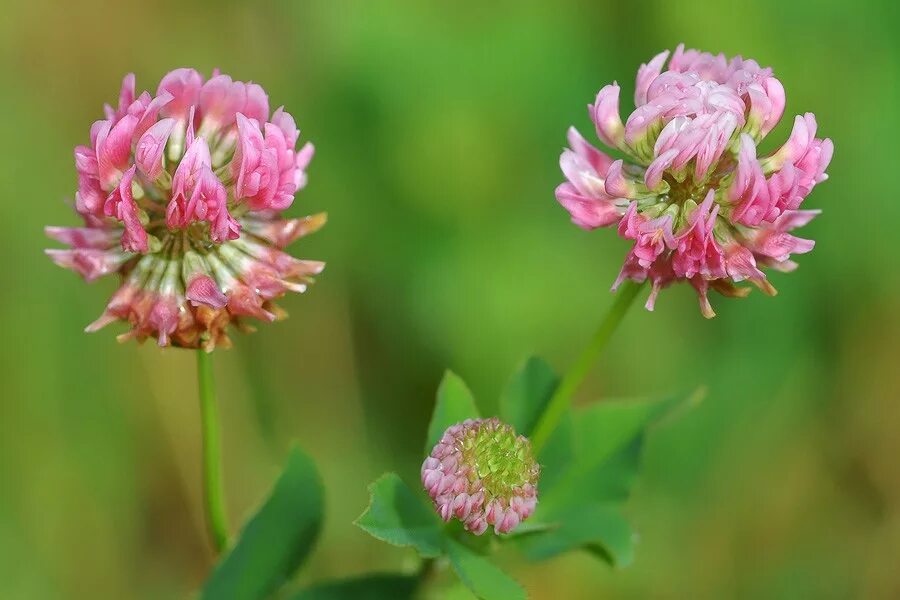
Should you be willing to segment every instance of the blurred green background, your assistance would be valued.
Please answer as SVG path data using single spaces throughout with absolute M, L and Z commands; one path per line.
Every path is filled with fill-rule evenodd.
M 77 223 L 65 200 L 75 194 L 72 147 L 85 141 L 103 103 L 115 101 L 123 74 L 135 71 L 139 89 L 151 89 L 171 67 L 190 66 L 262 83 L 275 107 L 284 103 L 317 149 L 307 189 L 299 194 L 291 213 L 329 212 L 327 228 L 292 247 L 294 255 L 327 260 L 329 268 L 307 295 L 284 299 L 292 318 L 236 340 L 236 349 L 215 353 L 222 407 L 228 501 L 234 526 L 260 501 L 294 437 L 316 458 L 327 485 L 327 526 L 301 581 L 408 566 L 411 553 L 378 543 L 350 524 L 367 503 L 366 483 L 385 470 L 396 469 L 414 483 L 433 392 L 446 366 L 463 376 L 488 410 L 517 362 L 539 352 L 562 372 L 585 342 L 612 298 L 608 291 L 628 246 L 611 231 L 581 232 L 554 201 L 553 188 L 562 180 L 557 161 L 570 123 L 591 133 L 585 106 L 604 83 L 620 81 L 626 115 L 638 64 L 681 41 L 704 50 L 749 56 L 774 67 L 788 93 L 787 117 L 766 142 L 771 150 L 787 136 L 792 115 L 812 110 L 837 147 L 829 179 L 804 204 L 825 212 L 802 233 L 818 241 L 795 274 L 771 276 L 780 296 L 713 300 L 720 317 L 705 322 L 687 286 L 664 292 L 654 313 L 632 311 L 578 399 L 655 394 L 705 383 L 711 392 L 702 407 L 654 433 L 629 515 L 641 537 L 634 566 L 614 571 L 585 553 L 529 567 L 510 554 L 502 559 L 535 598 L 900 598 L 900 281 L 895 248 L 900 205 L 894 191 L 900 118 L 900 41 L 896 3 L 764 0 L 734 8 L 711 2 L 285 2 L 163 2 L 4 0 L 0 28 L 0 218 L 0 237 L 7 266 L 0 298 L 4 342 L 0 348 L 0 598 L 178 598 L 198 588 L 213 559 L 203 530 L 194 355 L 114 341 L 115 326 L 94 335 L 82 334 L 115 287 L 112 278 L 88 286 L 44 257 L 43 225 Z

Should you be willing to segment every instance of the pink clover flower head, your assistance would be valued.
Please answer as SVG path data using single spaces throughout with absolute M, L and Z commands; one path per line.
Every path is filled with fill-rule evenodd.
M 465 528 L 476 535 L 481 535 L 492 525 L 496 534 L 509 533 L 534 512 L 537 501 L 537 485 L 541 470 L 532 453 L 530 441 L 526 437 L 516 434 L 512 427 L 496 418 L 469 420 L 449 427 L 422 465 L 421 476 L 423 485 L 433 501 L 435 509 L 445 522 L 455 518 L 464 523 Z
M 47 227 L 47 235 L 70 248 L 46 250 L 56 264 L 74 270 L 88 281 L 117 272 L 122 282 L 101 317 L 86 329 L 91 332 L 119 319 L 131 326 L 119 339 L 155 337 L 159 345 L 211 349 L 231 344 L 225 329 L 231 324 L 248 331 L 247 317 L 270 321 L 285 315 L 273 302 L 289 291 L 303 292 L 325 265 L 321 262 L 295 259 L 282 250 L 295 239 L 319 229 L 325 222 L 324 213 L 300 219 L 285 219 L 280 212 L 290 207 L 297 191 L 304 187 L 313 149 L 310 143 L 298 147 L 299 132 L 292 117 L 280 107 L 270 114 L 268 97 L 262 87 L 215 73 L 208 81 L 194 69 L 180 68 L 165 75 L 154 93 L 136 93 L 134 75 L 125 76 L 117 107 L 105 106 L 105 117 L 92 125 L 89 145 L 75 147 L 75 164 L 79 183 L 73 207 L 83 222 L 82 227 Z
M 638 69 L 635 93 L 635 110 L 623 121 L 619 112 L 619 87 L 616 83 L 603 87 L 588 112 L 601 142 L 628 157 L 618 161 L 587 142 L 573 127 L 568 132 L 569 147 L 563 151 L 559 164 L 567 180 L 556 189 L 556 199 L 570 213 L 573 224 L 587 230 L 616 225 L 620 236 L 633 242 L 613 290 L 624 280 L 651 281 L 652 289 L 645 308 L 652 311 L 659 290 L 675 282 L 686 281 L 696 289 L 704 317 L 715 316 L 707 296 L 710 288 L 728 296 L 745 296 L 750 290 L 734 284 L 747 280 L 769 295 L 776 293 L 763 269 L 790 271 L 796 267 L 790 256 L 811 251 L 815 242 L 787 233 L 809 222 L 818 212 L 799 208 L 814 186 L 828 178 L 825 171 L 833 156 L 832 140 L 818 138 L 816 119 L 810 112 L 796 118 L 788 141 L 771 155 L 759 157 L 756 147 L 784 115 L 785 90 L 770 70 L 753 61 L 685 49 L 681 44 L 672 54 L 663 51 Z

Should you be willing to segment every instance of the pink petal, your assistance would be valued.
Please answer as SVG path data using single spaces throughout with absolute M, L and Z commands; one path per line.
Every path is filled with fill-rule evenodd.
M 145 253 L 149 248 L 147 234 L 140 221 L 138 214 L 138 208 L 132 196 L 131 185 L 137 167 L 133 166 L 123 174 L 117 187 L 108 197 L 104 206 L 104 213 L 108 216 L 113 216 L 123 223 L 125 227 L 125 232 L 122 237 L 122 248 L 127 251 Z
M 170 297 L 161 297 L 154 304 L 147 318 L 147 323 L 151 328 L 157 332 L 157 342 L 160 347 L 164 347 L 168 345 L 169 341 L 169 337 L 177 328 L 179 318 L 179 308 L 174 298 Z
M 171 100 L 162 107 L 160 111 L 163 116 L 173 117 L 177 120 L 186 120 L 189 109 L 198 102 L 200 89 L 203 84 L 203 78 L 195 69 L 181 68 L 172 71 L 163 77 L 157 89 L 157 97 L 167 93 L 171 96 Z
M 570 127 L 567 133 L 567 140 L 572 151 L 586 161 L 598 176 L 604 177 L 613 161 L 612 158 L 586 141 L 574 127 Z
M 173 96 L 169 92 L 164 92 L 151 100 L 139 118 L 139 121 L 134 132 L 134 136 L 139 139 L 157 120 L 159 113 L 163 107 L 173 100 Z
M 620 211 L 612 200 L 607 201 L 581 195 L 570 183 L 565 183 L 556 188 L 556 200 L 568 211 L 572 218 L 572 222 L 583 229 L 590 230 L 615 224 L 621 217 Z
M 604 87 L 599 92 L 593 106 L 589 106 L 590 116 L 595 125 L 598 136 L 610 147 L 619 147 L 624 139 L 624 127 L 619 114 L 619 99 L 620 87 L 615 83 Z
M 119 240 L 121 233 L 114 229 L 91 227 L 55 227 L 49 226 L 44 228 L 47 236 L 62 243 L 76 248 L 89 249 L 110 249 Z
M 774 77 L 770 77 L 764 81 L 763 86 L 771 104 L 771 109 L 761 128 L 761 134 L 764 136 L 770 132 L 778 123 L 783 115 L 786 103 L 786 97 L 784 88 L 780 81 Z
M 608 195 L 617 198 L 634 198 L 637 193 L 636 187 L 633 181 L 624 174 L 623 167 L 624 163 L 621 159 L 613 162 L 608 171 L 605 181 L 605 190 Z
M 116 272 L 129 257 L 116 250 L 111 250 L 88 248 L 76 248 L 67 250 L 53 249 L 48 249 L 44 251 L 57 265 L 74 271 L 81 275 L 86 281 L 92 281 L 102 276 Z
M 635 94 L 634 98 L 636 106 L 641 106 L 647 102 L 647 90 L 654 79 L 658 77 L 666 60 L 670 54 L 668 50 L 658 54 L 646 64 L 642 64 L 639 68 L 637 76 Z
M 652 190 L 656 190 L 662 181 L 662 177 L 666 169 L 668 169 L 679 152 L 673 148 L 658 156 L 653 161 L 646 170 L 644 179 L 646 186 Z
M 315 149 L 312 143 L 307 142 L 297 153 L 296 158 L 296 162 L 295 164 L 297 169 L 304 170 L 310 163 L 313 157 Z
M 227 126 L 234 123 L 235 115 L 243 109 L 247 103 L 247 94 L 246 83 L 234 81 L 227 75 L 219 75 L 212 78 L 203 85 L 200 91 L 199 105 L 204 119 L 209 119 L 219 126 Z
M 773 223 L 773 228 L 778 231 L 789 231 L 804 226 L 821 213 L 821 210 L 791 210 L 784 213 Z
M 136 145 L 135 156 L 136 166 L 151 180 L 155 180 L 161 175 L 164 167 L 163 162 L 163 152 L 169 137 L 176 123 L 173 118 L 166 118 L 156 123 L 143 134 Z
M 195 307 L 202 304 L 215 309 L 220 309 L 225 307 L 227 303 L 227 299 L 225 295 L 219 288 L 215 281 L 207 275 L 197 274 L 191 278 L 186 289 L 186 297 Z
M 262 122 L 268 121 L 269 111 L 268 97 L 262 87 L 257 84 L 251 83 L 246 84 L 246 103 L 240 110 L 246 117 Z
M 105 189 L 109 189 L 116 183 L 122 172 L 127 166 L 130 155 L 133 135 L 138 119 L 132 115 L 127 115 L 114 125 L 107 125 L 102 128 L 97 139 L 96 154 L 98 158 L 98 168 L 100 180 Z
M 285 138 L 289 141 L 291 148 L 295 145 L 299 135 L 299 131 L 292 116 L 284 110 L 283 105 L 274 112 L 270 121 L 272 123 L 284 132 Z M 264 122 L 264 119 L 259 120 Z
M 86 146 L 77 146 L 74 151 L 76 170 L 81 175 L 85 175 L 97 178 L 99 177 L 98 161 L 94 150 Z

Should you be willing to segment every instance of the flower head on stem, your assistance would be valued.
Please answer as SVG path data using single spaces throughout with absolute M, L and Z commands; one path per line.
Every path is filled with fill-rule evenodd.
M 249 331 L 248 317 L 270 322 L 285 314 L 272 302 L 288 292 L 303 292 L 325 265 L 321 262 L 295 259 L 282 250 L 292 241 L 323 226 L 324 214 L 293 220 L 280 216 L 306 182 L 306 170 L 314 151 L 310 143 L 297 147 L 299 132 L 292 117 L 280 107 L 270 114 L 268 96 L 258 84 L 239 82 L 217 72 L 207 81 L 194 69 L 177 69 L 164 76 L 155 93 L 136 94 L 134 75 L 125 76 L 117 107 L 105 106 L 105 117 L 91 126 L 90 144 L 74 149 L 78 183 L 74 209 L 84 222 L 82 227 L 47 227 L 46 234 L 70 248 L 46 250 L 58 265 L 74 270 L 88 281 L 117 272 L 122 282 L 101 316 L 86 329 L 92 332 L 120 319 L 131 327 L 119 340 L 155 338 L 159 345 L 211 349 L 231 345 L 226 329 L 229 324 Z
M 659 291 L 674 282 L 686 281 L 696 289 L 704 317 L 716 316 L 707 297 L 710 288 L 726 296 L 744 296 L 751 290 L 734 284 L 747 280 L 770 296 L 776 292 L 763 269 L 790 271 L 797 267 L 790 255 L 811 252 L 815 242 L 788 233 L 812 220 L 819 211 L 798 209 L 813 187 L 827 178 L 825 171 L 832 157 L 833 143 L 818 137 L 815 117 L 810 112 L 796 118 L 788 141 L 769 156 L 757 157 L 757 145 L 781 119 L 786 103 L 784 87 L 771 71 L 752 60 L 687 50 L 681 44 L 670 57 L 663 51 L 638 70 L 633 113 L 623 122 L 619 114 L 619 85 L 603 87 L 588 111 L 601 141 L 624 154 L 627 160 L 616 160 L 589 144 L 573 127 L 568 133 L 569 145 L 559 161 L 567 181 L 556 189 L 556 198 L 579 227 L 587 229 L 616 225 L 620 236 L 633 242 L 613 289 L 626 279 L 653 285 L 645 307 L 652 311 Z

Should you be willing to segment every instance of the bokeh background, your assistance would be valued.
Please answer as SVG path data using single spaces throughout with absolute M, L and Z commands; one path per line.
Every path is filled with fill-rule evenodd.
M 710 2 L 348 1 L 164 2 L 4 0 L 0 31 L 0 232 L 5 268 L 0 294 L 0 391 L 0 598 L 181 598 L 197 589 L 213 559 L 202 528 L 194 357 L 188 352 L 114 342 L 115 327 L 87 336 L 81 329 L 101 312 L 114 281 L 86 285 L 45 258 L 43 225 L 76 223 L 66 202 L 76 191 L 72 151 L 116 94 L 123 74 L 134 71 L 140 88 L 154 90 L 162 74 L 177 66 L 214 69 L 265 85 L 273 107 L 285 104 L 317 148 L 307 189 L 299 194 L 291 213 L 329 212 L 328 227 L 292 247 L 293 254 L 328 261 L 328 268 L 309 294 L 283 301 L 292 318 L 238 339 L 235 349 L 214 354 L 222 404 L 228 501 L 234 526 L 260 501 L 294 438 L 315 457 L 327 485 L 327 521 L 320 544 L 297 582 L 410 565 L 410 552 L 379 544 L 351 524 L 367 503 L 366 483 L 391 468 L 414 481 L 434 391 L 445 367 L 463 375 L 489 413 L 510 372 L 527 354 L 540 353 L 562 371 L 588 337 L 612 298 L 608 291 L 627 246 L 610 231 L 587 233 L 572 226 L 552 195 L 561 178 L 557 161 L 570 123 L 591 132 L 585 108 L 601 85 L 618 79 L 626 112 L 638 64 L 676 43 L 751 57 L 774 67 L 788 93 L 787 119 L 769 136 L 768 149 L 785 139 L 792 115 L 812 110 L 837 147 L 830 176 L 806 201 L 825 212 L 803 232 L 818 242 L 796 273 L 772 275 L 780 296 L 715 301 L 718 319 L 703 320 L 691 290 L 675 288 L 662 295 L 655 313 L 633 310 L 580 395 L 579 401 L 709 386 L 705 404 L 653 433 L 640 483 L 627 511 L 641 537 L 634 566 L 614 571 L 587 555 L 572 555 L 530 567 L 511 554 L 502 560 L 535 598 L 900 598 L 900 272 L 897 261 L 900 47 L 896 3 L 764 0 L 732 6 Z

